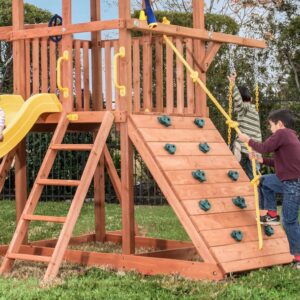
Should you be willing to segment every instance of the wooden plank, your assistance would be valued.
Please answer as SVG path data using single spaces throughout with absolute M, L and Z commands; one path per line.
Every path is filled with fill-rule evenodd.
M 288 243 L 286 238 L 280 238 L 276 239 L 269 239 L 264 241 L 264 246 L 262 249 L 258 249 L 258 242 L 248 242 L 246 243 L 238 242 L 235 244 L 216 247 L 211 248 L 213 253 L 217 256 L 220 263 L 226 262 L 235 261 L 263 256 L 279 254 L 284 253 L 289 253 L 289 248 Z
M 171 126 L 168 127 L 168 129 L 190 129 L 205 130 L 209 130 L 213 129 L 216 130 L 216 128 L 212 122 L 209 118 L 203 118 L 205 124 L 203 129 L 198 128 L 194 123 L 194 121 L 196 117 L 180 116 L 171 116 Z M 133 115 L 132 117 L 135 123 L 138 128 L 155 128 L 166 129 L 163 125 L 158 122 L 158 117 L 162 115 L 160 114 L 154 115 Z
M 240 170 L 240 166 L 238 161 L 232 157 L 228 156 L 211 156 L 207 157 L 203 156 L 159 156 L 155 159 L 157 159 L 161 166 L 164 171 L 179 170 L 189 170 L 193 169 L 195 170 L 200 169 L 205 171 L 209 169 L 215 170 L 218 169 L 223 169 L 227 168 Z
M 149 36 L 145 36 L 143 42 L 143 109 L 148 111 L 152 111 L 153 109 L 152 96 L 152 56 L 151 37 Z
M 37 38 L 32 41 L 32 67 L 33 79 L 32 77 L 33 85 L 33 94 L 38 94 L 39 92 L 40 85 L 39 84 L 40 77 L 39 76 L 39 67 L 40 63 L 39 58 L 39 38 L 38 40 Z
M 222 263 L 222 266 L 226 272 L 226 273 L 237 272 L 249 271 L 249 270 L 261 268 L 266 267 L 270 267 L 276 265 L 288 264 L 292 262 L 293 258 L 293 256 L 288 253 L 280 253 L 282 254 L 278 254 L 258 257 L 245 259 L 246 260 L 240 260 L 224 263 Z
M 50 74 L 50 93 L 56 93 L 56 59 L 57 55 L 56 52 L 57 48 L 55 43 L 50 41 L 49 44 L 49 56 L 50 64 L 49 62 Z
M 240 227 L 252 225 L 256 225 L 255 215 L 255 211 L 239 211 L 237 212 L 219 213 L 207 215 L 203 215 L 193 216 L 191 218 L 196 225 L 199 230 L 210 230 L 215 229 L 230 228 L 238 230 Z
M 170 184 L 156 162 L 146 144 L 134 126 L 132 119 L 128 118 L 129 130 L 129 135 L 131 140 L 142 157 L 154 178 L 159 185 L 164 195 L 167 199 L 169 203 L 185 229 L 188 233 L 195 246 L 203 259 L 208 262 L 215 263 L 215 258 L 211 254 L 206 245 L 203 239 L 199 233 L 191 219 L 187 217 L 187 213 L 183 207 L 180 203 L 178 197 L 172 188 Z
M 11 40 L 15 40 L 37 38 L 46 37 L 60 35 L 70 35 L 75 33 L 88 32 L 92 32 L 106 30 L 125 28 L 124 27 L 125 24 L 123 20 L 118 19 L 112 20 L 96 21 L 83 23 L 71 24 L 67 23 L 62 26 L 49 27 L 35 28 L 23 30 L 14 30 L 11 34 Z
M 187 91 L 187 112 L 190 113 L 194 113 L 195 109 L 195 85 L 191 78 L 189 74 L 187 73 L 186 79 Z M 186 59 L 189 65 L 193 67 L 194 66 L 193 55 L 192 57 L 193 49 L 193 43 L 192 39 L 187 39 L 186 42 Z
M 211 143 L 213 142 L 220 143 L 224 142 L 223 138 L 217 130 L 211 130 L 189 129 L 191 130 L 185 129 L 175 129 L 169 128 L 167 129 L 163 128 L 159 129 L 153 128 L 155 129 L 147 128 L 139 128 L 139 130 L 143 136 L 146 142 L 155 141 L 162 141 L 167 142 L 171 141 L 178 142 L 206 142 Z
M 72 263 L 83 264 L 89 266 L 109 266 L 116 269 L 125 270 L 134 270 L 146 275 L 159 275 L 177 274 L 190 279 L 198 280 L 203 279 L 216 280 L 220 280 L 224 278 L 224 274 L 218 265 L 209 263 L 190 261 L 176 260 L 172 260 L 164 258 L 144 257 L 112 253 L 103 253 L 91 252 L 76 250 L 71 250 L 67 249 L 64 255 L 64 258 L 67 262 Z M 22 251 L 28 253 L 39 253 L 50 256 L 53 252 L 53 248 L 22 246 Z
M 89 84 L 90 80 L 89 69 L 89 43 L 87 42 L 83 42 L 83 75 L 84 95 L 84 108 L 83 106 L 84 111 L 88 111 L 91 110 L 90 107 L 90 88 Z
M 91 151 L 93 145 L 91 144 L 52 144 L 54 145 L 50 145 L 51 149 L 57 150 L 70 151 L 70 150 L 75 151 Z
M 164 87 L 163 80 L 163 44 L 161 39 L 156 37 L 155 42 L 155 70 L 156 74 L 155 79 L 156 85 L 155 83 L 156 97 L 156 112 L 163 112 L 163 105 L 164 107 L 163 98 L 163 85 Z
M 50 257 L 48 256 L 35 255 L 31 255 L 20 253 L 11 253 L 6 256 L 10 259 L 14 259 L 21 260 L 33 261 L 46 263 L 50 261 Z
M 74 180 L 56 179 L 49 179 L 39 178 L 41 179 L 37 179 L 37 184 L 42 185 L 59 186 L 79 186 L 80 182 L 80 180 Z
M 205 215 L 218 213 L 233 212 L 237 212 L 241 211 L 241 209 L 233 204 L 232 199 L 236 197 L 221 197 L 219 198 L 208 198 L 208 202 L 209 201 L 211 205 L 211 209 L 210 210 L 206 212 L 202 210 L 199 206 L 199 201 L 202 199 L 192 200 L 183 200 L 182 203 L 190 215 L 194 216 L 199 215 Z M 255 209 L 254 202 L 254 196 L 250 196 L 238 195 L 245 198 L 245 201 L 247 205 L 247 208 L 244 208 L 243 211 L 248 210 L 253 210 Z
M 134 112 L 138 112 L 141 110 L 140 83 L 141 79 L 140 60 L 140 48 L 139 39 L 134 39 L 133 42 L 133 79 L 134 97 L 134 101 L 133 108 Z
M 217 32 L 213 32 L 213 35 L 208 31 L 204 29 L 190 28 L 174 25 L 158 23 L 158 27 L 150 29 L 146 21 L 141 21 L 137 19 L 133 19 L 126 21 L 128 28 L 134 30 L 144 32 L 150 32 L 153 34 L 165 34 L 169 36 L 178 36 L 188 38 L 198 39 L 204 41 L 211 41 L 223 43 L 230 43 L 242 46 L 253 48 L 266 48 L 266 42 L 263 40 L 250 39 L 228 34 Z M 193 11 L 198 11 L 198 9 L 194 7 Z
M 236 229 L 232 228 L 221 228 L 223 229 L 209 230 L 202 231 L 203 236 L 209 245 L 212 247 L 236 244 L 236 242 L 231 236 L 231 232 Z M 237 228 L 243 232 L 243 239 L 240 243 L 246 244 L 245 243 L 258 241 L 257 226 L 255 225 L 248 226 L 240 226 Z M 270 236 L 263 234 L 263 240 L 273 239 L 284 238 L 286 237 L 285 233 L 281 227 L 282 226 L 273 226 L 274 231 L 274 235 Z
M 46 38 L 42 38 L 41 43 L 41 91 L 42 93 L 46 93 L 50 92 L 48 90 L 48 39 Z
M 104 42 L 105 48 L 105 92 L 106 98 L 105 96 L 106 106 L 106 110 L 112 110 L 112 76 L 111 69 L 112 71 L 111 56 L 111 52 L 112 50 L 110 41 L 106 41 Z
M 173 52 L 171 48 L 167 46 L 166 47 L 166 83 L 167 81 L 166 88 L 166 113 L 172 113 L 174 108 L 174 100 L 173 81 Z M 172 38 L 169 39 L 172 41 Z
M 202 63 L 204 70 L 206 71 L 208 70 L 210 65 L 215 57 L 220 48 L 222 44 L 220 43 L 210 42 L 207 47 L 205 57 Z
M 139 254 L 138 255 L 138 256 L 149 257 L 156 257 L 161 258 L 176 259 L 187 260 L 191 260 L 196 256 L 198 256 L 198 254 L 195 248 L 196 247 L 190 247 L 186 248 L 174 249 L 167 250 L 163 250 L 151 252 L 147 252 Z
M 225 143 L 209 143 L 210 149 L 208 153 L 203 153 L 199 148 L 199 144 L 201 143 L 191 142 L 170 142 L 168 143 L 175 144 L 176 148 L 175 156 L 196 156 L 196 155 L 208 157 L 213 156 L 220 156 L 218 155 L 226 156 L 230 156 L 232 157 L 227 159 L 235 159 L 232 155 L 232 153 L 229 148 Z M 163 147 L 167 144 L 164 142 L 149 142 L 148 145 L 152 152 L 155 156 L 170 156 L 170 155 Z
M 114 85 L 115 91 L 115 97 L 113 105 L 113 109 L 118 110 L 120 109 L 120 98 L 119 91 Z M 114 55 L 116 55 L 119 51 L 119 41 L 114 41 L 113 43 Z M 118 81 L 120 85 L 120 64 L 118 61 L 117 67 L 119 71 L 118 72 Z
M 174 189 L 182 200 L 195 199 L 211 198 L 220 197 L 235 197 L 239 195 L 249 196 L 253 194 L 253 188 L 250 183 L 244 182 L 246 183 L 231 183 L 223 184 L 225 183 L 207 184 L 201 184 L 200 181 L 198 185 L 174 185 Z
M 167 170 L 166 175 L 172 184 L 177 185 L 199 185 L 199 181 L 191 176 L 194 169 L 190 169 L 192 170 L 182 170 L 168 171 Z M 206 180 L 203 184 L 224 183 L 224 184 L 231 183 L 233 182 L 231 178 L 229 178 L 228 173 L 230 169 L 221 169 L 223 170 L 217 169 L 219 170 L 205 170 Z M 239 179 L 235 182 L 246 182 L 250 184 L 250 182 L 245 172 L 241 172 L 241 170 L 239 170 Z
M 176 80 L 177 100 L 177 113 L 182 114 L 184 111 L 184 67 L 182 63 L 176 55 Z M 175 42 L 177 50 L 183 55 L 183 48 L 182 41 L 180 38 L 176 38 L 176 42 Z
M 50 216 L 40 215 L 34 215 L 24 214 L 23 216 L 24 220 L 37 221 L 51 222 L 56 223 L 64 223 L 66 219 L 65 217 Z
M 30 49 L 30 42 L 31 41 L 27 40 L 25 42 L 25 99 L 27 99 L 30 97 L 31 93 L 31 68 Z
M 83 109 L 83 103 L 82 99 L 83 95 L 82 96 L 81 79 L 82 75 L 81 77 L 82 72 L 81 67 L 81 41 L 77 40 L 74 41 L 75 45 L 75 81 L 76 101 L 76 111 L 82 111 Z

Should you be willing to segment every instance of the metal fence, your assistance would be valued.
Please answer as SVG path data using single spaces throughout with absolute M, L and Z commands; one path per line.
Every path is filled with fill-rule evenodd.
M 134 156 L 134 192 L 136 204 L 147 204 L 151 205 L 166 204 L 165 199 L 139 154 L 135 151 Z M 28 190 L 30 191 L 52 136 L 50 133 L 30 133 L 27 138 L 27 178 Z M 59 152 L 51 173 L 49 178 L 80 179 L 84 166 L 88 156 L 88 152 Z M 267 116 L 272 109 L 283 108 L 288 108 L 296 112 L 300 110 L 300 101 L 295 101 L 263 100 L 260 105 L 260 111 L 262 132 L 265 139 L 269 134 L 267 126 Z M 75 191 L 75 187 L 62 187 L 46 186 L 42 195 L 42 200 L 46 201 L 50 200 L 55 201 L 66 201 L 72 199 Z M 111 133 L 107 142 L 110 152 L 118 172 L 120 171 L 120 154 L 119 135 L 118 131 L 114 128 Z M 9 199 L 14 200 L 15 196 L 14 179 L 14 169 L 12 168 L 5 183 L 0 199 Z M 210 110 L 210 116 L 225 140 L 227 135 L 227 129 L 224 120 L 216 109 L 209 104 Z M 92 134 L 86 133 L 68 133 L 65 138 L 64 143 L 92 143 Z M 106 183 L 105 187 L 106 197 L 106 201 L 111 203 L 118 202 L 112 185 L 106 173 Z M 88 200 L 93 198 L 93 184 L 91 184 L 88 194 L 87 199 Z M 219 97 L 221 105 L 226 109 L 228 101 Z M 300 122 L 296 123 L 296 131 L 300 134 Z

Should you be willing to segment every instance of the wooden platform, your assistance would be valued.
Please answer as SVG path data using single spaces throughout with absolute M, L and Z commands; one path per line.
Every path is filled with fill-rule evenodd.
M 262 250 L 258 250 L 258 242 L 255 213 L 253 188 L 242 168 L 209 118 L 205 118 L 205 128 L 198 128 L 194 123 L 194 117 L 183 117 L 175 116 L 171 117 L 172 126 L 166 127 L 159 123 L 156 115 L 131 115 L 128 120 L 129 134 L 131 140 L 147 165 L 149 169 L 192 241 L 199 254 L 205 262 L 219 265 L 224 273 L 239 272 L 279 264 L 289 263 L 292 259 L 285 234 L 280 226 L 273 226 L 275 233 L 270 237 L 264 235 L 264 246 Z M 198 169 L 205 171 L 207 181 L 202 183 L 192 177 L 192 172 Z M 242 209 L 235 206 L 231 200 L 238 196 L 244 197 L 248 208 Z M 240 242 L 235 241 L 230 235 L 233 230 L 242 230 L 244 239 Z M 208 199 L 212 206 L 210 210 L 206 212 L 199 207 L 200 199 Z M 206 154 L 199 151 L 198 144 L 206 141 L 212 149 Z M 170 154 L 163 148 L 166 143 L 175 144 L 177 149 L 175 154 Z M 230 179 L 227 174 L 229 170 L 235 170 L 239 172 L 239 179 L 235 182 Z

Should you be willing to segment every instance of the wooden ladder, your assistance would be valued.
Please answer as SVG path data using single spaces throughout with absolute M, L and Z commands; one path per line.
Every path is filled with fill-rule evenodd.
M 48 149 L 20 219 L 4 259 L 0 268 L 0 275 L 11 271 L 15 259 L 49 263 L 44 278 L 45 282 L 50 281 L 56 277 L 77 220 L 89 187 L 94 175 L 99 160 L 106 144 L 106 140 L 108 136 L 114 120 L 113 113 L 106 112 L 99 128 L 93 144 L 82 144 L 78 145 L 72 144 L 62 144 L 63 139 L 67 131 L 68 126 L 70 122 L 67 117 L 67 113 L 62 113 Z M 51 256 L 31 255 L 20 252 L 23 240 L 28 230 L 30 221 L 41 221 L 59 223 L 63 224 L 57 243 Z M 45 185 L 77 186 L 77 189 L 68 213 L 66 217 L 33 215 Z M 51 170 L 57 154 L 59 150 L 82 151 L 90 151 L 88 159 L 80 180 L 48 179 L 49 174 Z

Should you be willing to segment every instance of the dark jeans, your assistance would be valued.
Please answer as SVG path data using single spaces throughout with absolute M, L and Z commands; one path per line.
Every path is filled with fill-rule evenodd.
M 300 198 L 300 179 L 297 181 L 285 181 L 281 182 L 275 174 L 271 174 L 267 175 L 264 175 L 261 177 L 259 189 L 260 203 L 260 208 L 268 210 L 277 210 L 276 195 L 278 193 L 283 193 L 282 214 L 282 223 L 287 236 L 289 242 L 290 250 L 291 254 L 296 255 L 300 255 L 300 227 L 298 219 L 299 218 Z
M 243 153 L 242 154 L 241 161 L 240 163 L 242 167 L 245 171 L 249 179 L 252 180 L 254 176 L 253 177 L 252 167 L 252 163 L 250 159 L 249 159 L 247 154 Z M 259 171 L 260 169 L 260 164 L 258 163 L 256 163 L 256 170 Z

